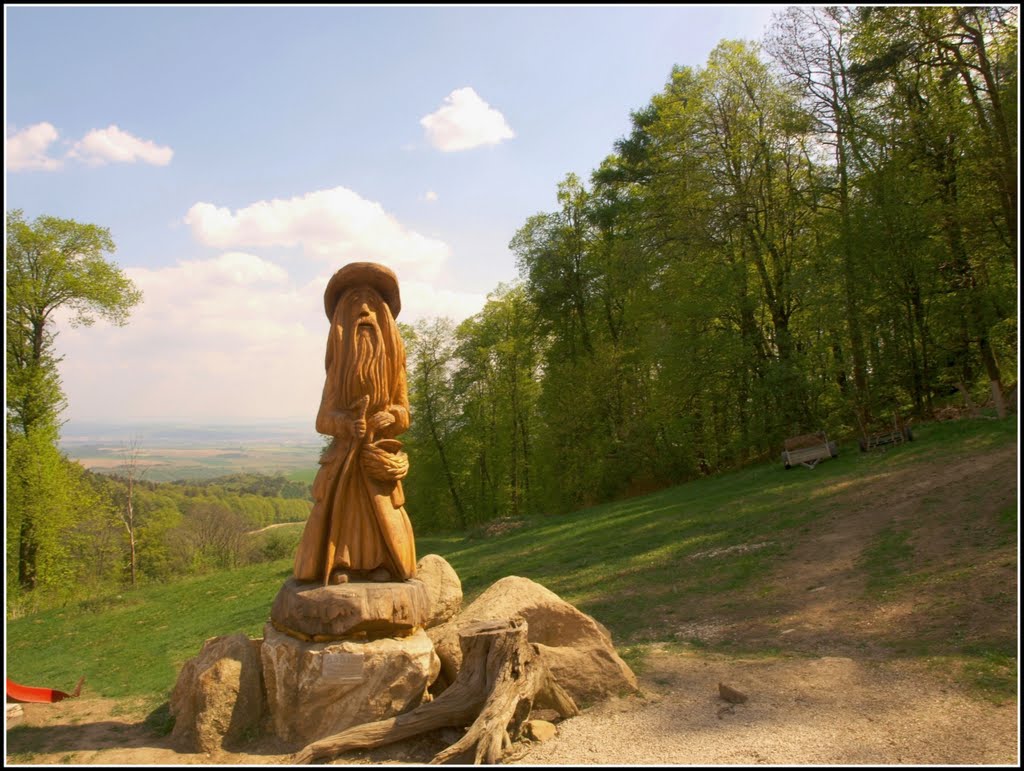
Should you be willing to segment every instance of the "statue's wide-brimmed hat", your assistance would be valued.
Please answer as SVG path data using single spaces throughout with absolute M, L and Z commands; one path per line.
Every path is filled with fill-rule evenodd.
M 397 278 L 393 271 L 381 264 L 366 262 L 354 262 L 346 265 L 337 271 L 329 281 L 324 296 L 324 307 L 328 319 L 332 319 L 335 308 L 341 296 L 347 289 L 357 286 L 369 286 L 377 291 L 390 308 L 393 317 L 397 318 L 401 307 L 400 295 Z

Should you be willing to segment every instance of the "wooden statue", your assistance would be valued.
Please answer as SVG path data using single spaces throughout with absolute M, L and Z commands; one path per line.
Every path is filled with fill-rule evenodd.
M 345 265 L 330 279 L 323 298 L 330 327 L 326 351 L 326 378 L 316 424 L 317 431 L 335 438 L 319 459 L 320 467 L 313 484 L 314 503 L 295 556 L 294 577 L 303 582 L 343 583 L 360 577 L 378 581 L 403 581 L 415 575 L 416 556 L 412 527 L 405 510 L 401 479 L 408 473 L 408 459 L 396 437 L 408 429 L 410 420 L 405 367 L 405 351 L 395 320 L 401 307 L 397 278 L 391 270 L 376 263 L 358 262 Z

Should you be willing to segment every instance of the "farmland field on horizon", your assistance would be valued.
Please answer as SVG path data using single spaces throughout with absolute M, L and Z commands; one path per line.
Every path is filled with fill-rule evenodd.
M 292 479 L 311 481 L 323 442 L 309 421 L 289 420 L 255 420 L 248 422 L 226 423 L 204 423 L 197 421 L 158 421 L 131 423 L 69 421 L 64 427 L 59 445 L 69 458 L 98 473 L 116 473 L 125 462 L 125 456 L 134 440 L 138 449 L 138 463 L 145 471 L 145 479 L 149 481 L 197 480 L 238 473 L 282 473 Z

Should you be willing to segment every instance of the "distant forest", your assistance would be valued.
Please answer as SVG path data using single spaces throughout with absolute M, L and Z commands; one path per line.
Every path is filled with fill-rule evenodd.
M 926 420 L 952 397 L 976 409 L 986 404 L 1001 416 L 1017 370 L 1017 177 L 1018 9 L 1009 7 L 892 7 L 792 7 L 776 16 L 762 44 L 723 40 L 702 67 L 675 67 L 662 91 L 632 114 L 632 127 L 585 181 L 569 174 L 557 188 L 558 209 L 530 217 L 511 240 L 520 280 L 494 290 L 482 312 L 458 325 L 441 318 L 407 327 L 413 424 L 406 437 L 413 462 L 406 487 L 416 526 L 461 528 L 499 516 L 556 513 L 705 475 L 778 454 L 787 436 L 822 430 L 846 440 L 899 417 Z
M 116 474 L 97 474 L 70 462 L 76 490 L 75 517 L 62 533 L 63 563 L 46 570 L 43 596 L 23 595 L 13 605 L 21 608 L 54 604 L 133 583 L 132 566 L 135 583 L 158 581 L 287 557 L 293 552 L 299 530 L 254 532 L 273 524 L 304 522 L 311 508 L 310 484 L 288 480 L 284 475 L 241 473 L 200 481 L 153 482 Z

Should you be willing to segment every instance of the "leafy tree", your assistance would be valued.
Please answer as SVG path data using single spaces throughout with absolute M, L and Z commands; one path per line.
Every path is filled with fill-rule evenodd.
M 866 420 L 869 400 L 862 295 L 865 276 L 861 256 L 861 234 L 854 230 L 853 205 L 853 185 L 858 160 L 863 164 L 868 157 L 863 146 L 864 136 L 858 130 L 859 108 L 852 96 L 849 43 L 851 10 L 839 7 L 791 7 L 776 18 L 769 41 L 769 50 L 804 95 L 804 103 L 814 122 L 814 134 L 830 151 L 830 157 L 824 158 L 825 168 L 816 176 L 826 184 L 827 199 L 820 204 L 836 213 L 837 226 L 825 231 L 835 234 L 825 240 L 824 248 L 831 249 L 840 256 L 841 300 L 844 311 L 848 345 L 836 345 L 833 350 L 841 360 L 844 347 L 849 350 L 853 373 L 854 399 L 858 420 Z M 845 388 L 847 381 L 844 365 L 838 381 Z M 828 224 L 827 215 L 819 218 L 819 228 Z
M 478 520 L 508 514 L 516 517 L 534 509 L 534 498 L 531 487 L 535 460 L 533 451 L 539 358 L 534 310 L 523 287 L 500 285 L 490 294 L 483 310 L 460 324 L 457 330 L 459 366 L 453 377 L 464 417 L 462 449 L 478 473 L 476 485 L 468 486 L 466 497 Z
M 6 296 L 7 308 L 6 427 L 9 450 L 7 461 L 8 491 L 8 543 L 13 545 L 18 584 L 29 590 L 37 585 L 46 569 L 53 570 L 67 550 L 62 542 L 72 516 L 66 502 L 71 484 L 56 448 L 61 413 L 65 403 L 56 367 L 59 360 L 54 350 L 53 313 L 61 307 L 73 310 L 72 325 L 91 325 L 98 316 L 123 326 L 131 308 L 141 300 L 141 292 L 103 255 L 115 249 L 108 229 L 44 215 L 29 224 L 19 209 L 7 212 L 6 271 Z
M 453 377 L 456 364 L 454 326 L 449 319 L 440 318 L 429 321 L 419 321 L 415 326 L 401 325 L 408 355 L 410 407 L 413 417 L 407 439 L 416 463 L 405 483 L 411 499 L 431 514 L 417 517 L 417 524 L 423 522 L 428 528 L 434 525 L 451 524 L 465 529 L 468 519 L 456 479 L 462 470 L 457 467 L 452 451 L 463 418 L 459 400 L 454 391 Z M 436 478 L 444 479 L 444 491 L 432 481 Z
M 851 70 L 857 87 L 873 104 L 878 143 L 915 173 L 900 178 L 900 183 L 920 190 L 927 207 L 918 212 L 931 238 L 921 244 L 925 272 L 935 276 L 940 284 L 931 303 L 943 316 L 930 326 L 941 363 L 936 369 L 958 383 L 965 393 L 973 384 L 978 363 L 985 370 L 996 409 L 1003 416 L 1003 372 L 993 340 L 1001 323 L 1014 314 L 1016 285 L 1016 144 L 1009 141 L 1009 132 L 1016 132 L 1016 11 L 996 8 L 916 7 L 912 8 L 862 8 L 857 11 L 853 49 L 857 60 Z
M 185 539 L 190 549 L 190 561 L 193 569 L 230 569 L 246 563 L 250 549 L 254 547 L 248 535 L 248 525 L 244 517 L 212 499 L 198 499 L 189 506 L 184 523 Z

